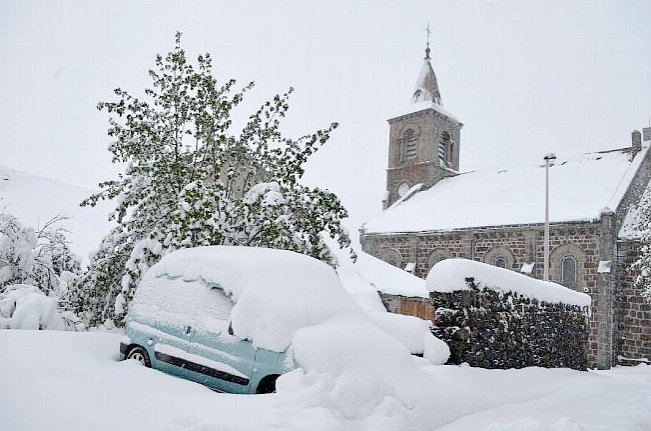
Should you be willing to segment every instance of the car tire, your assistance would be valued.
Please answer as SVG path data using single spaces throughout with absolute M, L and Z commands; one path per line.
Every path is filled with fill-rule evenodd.
M 279 375 L 268 375 L 263 378 L 258 385 L 256 390 L 256 394 L 267 394 L 276 392 L 276 381 Z
M 134 359 L 142 365 L 147 367 L 151 367 L 151 363 L 149 355 L 143 347 L 139 346 L 135 346 L 129 350 L 126 356 L 126 359 Z

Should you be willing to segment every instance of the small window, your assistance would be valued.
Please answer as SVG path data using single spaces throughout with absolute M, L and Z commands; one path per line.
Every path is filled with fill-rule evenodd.
M 562 258 L 561 263 L 561 283 L 566 287 L 576 290 L 577 288 L 577 262 L 574 256 L 569 255 Z
M 453 163 L 454 151 L 455 145 L 454 140 L 451 140 L 449 144 L 449 149 L 447 155 L 447 162 L 450 167 Z
M 440 138 L 438 148 L 438 154 L 440 162 L 446 165 L 450 163 L 451 151 L 450 152 L 451 146 L 450 148 L 451 138 L 449 132 L 445 131 L 440 134 Z
M 411 129 L 407 129 L 404 134 L 402 141 L 402 151 L 401 158 L 403 162 L 411 161 L 417 159 L 417 142 L 415 132 Z
M 497 257 L 494 261 L 494 266 L 495 266 L 502 268 L 506 268 L 507 264 L 506 259 L 503 257 Z

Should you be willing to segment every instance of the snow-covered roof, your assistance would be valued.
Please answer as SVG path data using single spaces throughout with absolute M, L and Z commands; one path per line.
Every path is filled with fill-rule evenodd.
M 406 115 L 422 111 L 429 109 L 432 109 L 438 112 L 456 122 L 461 124 L 459 120 L 452 114 L 443 108 L 442 106 L 431 101 L 422 101 L 413 103 L 402 109 L 394 113 L 391 118 L 397 118 Z
M 442 106 L 441 96 L 434 71 L 428 58 L 426 57 L 418 77 L 412 98 L 412 103 L 415 103 L 425 101 L 430 101 Z
M 465 259 L 446 259 L 434 265 L 426 278 L 426 284 L 429 291 L 436 292 L 449 292 L 465 290 L 470 290 L 465 279 L 472 277 L 479 287 L 505 292 L 512 291 L 528 298 L 551 303 L 560 303 L 585 307 L 589 306 L 591 302 L 590 296 L 567 288 L 556 283 L 534 279 L 510 270 L 483 263 Z
M 349 293 L 354 293 L 359 290 L 351 291 L 352 278 L 346 269 L 349 266 L 355 269 L 354 273 L 362 284 L 372 286 L 374 295 L 376 291 L 385 293 L 410 297 L 419 297 L 428 298 L 429 295 L 426 289 L 424 280 L 405 271 L 368 254 L 360 251 L 357 255 L 357 260 L 354 265 L 344 261 L 341 267 L 337 270 L 342 281 Z
M 639 225 L 641 220 L 640 217 L 640 210 L 638 205 L 630 207 L 625 216 L 622 224 L 618 233 L 618 237 L 622 239 L 635 240 L 640 240 L 645 230 L 641 230 Z M 642 195 L 643 200 L 647 199 L 651 192 L 651 183 L 648 183 Z
M 470 172 L 443 179 L 429 189 L 417 194 L 410 199 L 384 211 L 378 217 L 364 224 L 366 232 L 385 233 L 439 231 L 488 226 L 544 223 L 545 165 L 539 165 L 492 171 L 482 171 Z M 605 209 L 616 210 L 649 148 L 646 144 L 631 162 L 629 152 L 621 150 L 586 154 L 572 160 L 556 162 L 549 170 L 550 223 L 597 220 Z

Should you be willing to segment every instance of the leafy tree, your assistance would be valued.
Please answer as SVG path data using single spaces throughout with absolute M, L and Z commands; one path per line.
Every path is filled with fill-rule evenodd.
M 637 208 L 637 221 L 636 230 L 640 236 L 641 246 L 638 258 L 631 268 L 638 273 L 635 284 L 642 291 L 642 295 L 647 302 L 651 302 L 651 191 L 648 187 L 644 192 Z
M 0 292 L 4 286 L 14 284 L 29 284 L 37 287 L 46 294 L 58 296 L 65 284 L 60 278 L 65 271 L 75 274 L 80 273 L 80 265 L 78 259 L 73 254 L 70 249 L 63 229 L 55 227 L 57 223 L 65 218 L 57 217 L 50 220 L 39 230 L 24 226 L 17 218 L 9 214 L 1 213 L 0 218 Z
M 293 250 L 332 263 L 333 259 L 321 234 L 334 238 L 342 248 L 350 247 L 350 239 L 339 222 L 348 215 L 337 196 L 327 191 L 299 184 L 308 157 L 327 141 L 337 124 L 296 139 L 285 137 L 280 130 L 280 121 L 287 113 L 290 90 L 266 102 L 250 116 L 239 134 L 232 133 L 231 113 L 241 102 L 253 82 L 236 91 L 234 79 L 221 84 L 213 77 L 210 54 L 198 56 L 196 66 L 189 63 L 181 46 L 181 35 L 177 32 L 175 49 L 164 57 L 156 56 L 155 69 L 149 71 L 153 87 L 145 90 L 146 99 L 140 99 L 121 89 L 114 90 L 118 101 L 99 103 L 98 109 L 110 113 L 108 135 L 114 140 L 108 145 L 114 161 L 124 163 L 127 167 L 117 179 L 100 183 L 103 190 L 84 201 L 81 205 L 94 205 L 101 199 L 117 199 L 117 207 L 112 216 L 118 225 L 103 241 L 88 270 L 75 284 L 70 298 L 78 313 L 92 325 L 111 319 L 121 322 L 138 283 L 147 270 L 165 254 L 174 249 L 205 245 L 230 245 L 261 246 Z

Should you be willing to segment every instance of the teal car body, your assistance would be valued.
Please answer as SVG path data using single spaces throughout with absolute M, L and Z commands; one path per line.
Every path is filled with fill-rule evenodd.
M 126 319 L 125 335 L 120 344 L 120 359 L 137 359 L 143 364 L 175 376 L 200 383 L 216 391 L 240 394 L 274 392 L 276 377 L 297 367 L 288 351 L 277 352 L 255 347 L 250 340 L 242 339 L 232 332 L 229 314 L 233 304 L 218 284 L 163 275 L 149 277 L 146 293 L 139 298 L 141 287 L 136 291 L 137 306 L 131 307 Z

